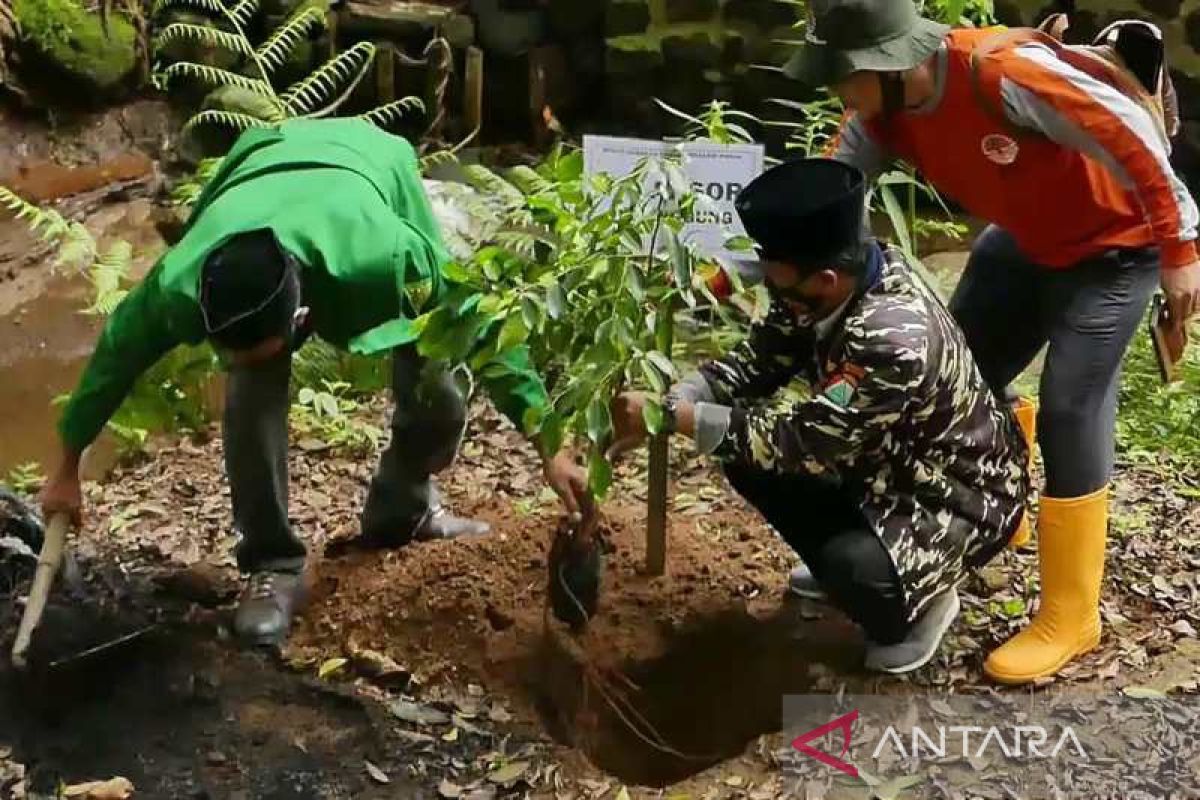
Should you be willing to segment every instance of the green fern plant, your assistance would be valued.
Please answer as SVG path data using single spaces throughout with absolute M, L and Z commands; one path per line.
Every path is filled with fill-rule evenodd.
M 271 80 L 300 44 L 325 25 L 325 12 L 319 5 L 301 5 L 257 47 L 250 40 L 245 29 L 258 9 L 258 0 L 242 0 L 232 7 L 221 0 L 157 0 L 155 14 L 177 9 L 201 10 L 223 22 L 231 30 L 221 30 L 185 22 L 171 23 L 160 31 L 154 44 L 159 54 L 175 43 L 200 44 L 235 55 L 245 65 L 241 72 L 183 60 L 155 69 L 155 84 L 165 90 L 180 79 L 191 79 L 213 89 L 232 86 L 266 102 L 257 104 L 266 110 L 261 113 L 215 109 L 202 110 L 191 117 L 184 126 L 185 133 L 201 126 L 214 125 L 239 131 L 276 124 L 290 118 L 318 118 L 333 115 L 370 71 L 377 51 L 374 43 L 360 42 L 325 63 L 306 77 L 279 92 Z M 409 114 L 424 112 L 424 104 L 418 97 L 407 97 L 375 109 L 359 116 L 379 126 L 395 125 Z
M 76 270 L 87 278 L 93 289 L 92 303 L 85 309 L 89 313 L 107 313 L 124 295 L 123 284 L 126 280 L 132 263 L 132 249 L 127 242 L 119 241 L 102 256 L 94 238 L 82 223 L 66 220 L 57 210 L 42 208 L 25 200 L 11 190 L 0 185 L 0 203 L 28 226 L 29 230 L 42 241 L 56 248 L 53 267 Z

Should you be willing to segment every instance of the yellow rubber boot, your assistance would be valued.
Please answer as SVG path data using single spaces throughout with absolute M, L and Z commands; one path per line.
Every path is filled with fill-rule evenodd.
M 1036 405 L 1031 401 L 1025 398 L 1020 398 L 1014 403 L 1013 408 L 1029 450 L 1029 466 L 1032 467 L 1033 457 L 1033 450 L 1036 440 Z M 1008 548 L 1014 550 L 1019 549 L 1027 545 L 1031 538 L 1031 525 L 1028 510 L 1022 516 L 1020 523 L 1009 541 Z
M 1100 637 L 1099 594 L 1104 567 L 1108 516 L 1108 486 L 1092 494 L 1072 499 L 1043 498 L 1040 511 L 1038 539 L 1041 599 L 1037 613 L 1029 626 L 989 655 L 983 667 L 988 676 L 1001 683 L 1019 684 L 1054 675 L 1074 658 L 1097 647 Z

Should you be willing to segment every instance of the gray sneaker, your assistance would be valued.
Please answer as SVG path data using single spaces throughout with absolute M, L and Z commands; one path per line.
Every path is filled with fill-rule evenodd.
M 894 674 L 901 674 L 915 670 L 926 664 L 936 653 L 945 634 L 959 613 L 960 603 L 956 588 L 951 588 L 934 598 L 923 613 L 913 624 L 905 640 L 889 645 L 878 645 L 868 641 L 864 666 L 869 670 Z
M 802 564 L 792 570 L 789 575 L 788 588 L 794 594 L 803 598 L 820 601 L 827 601 L 827 595 L 815 577 L 806 565 Z

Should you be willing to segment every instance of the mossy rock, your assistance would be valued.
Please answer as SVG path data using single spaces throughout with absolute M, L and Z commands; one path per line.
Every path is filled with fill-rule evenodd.
M 710 36 L 704 33 L 694 33 L 686 35 L 670 35 L 662 38 L 662 52 L 664 60 L 668 65 L 689 69 L 714 67 L 720 62 L 721 49 Z
M 122 87 L 138 67 L 136 32 L 132 24 L 121 15 L 109 14 L 105 33 L 99 14 L 89 12 L 72 0 L 14 0 L 12 10 L 21 33 L 21 45 L 33 51 L 36 60 L 43 63 L 82 92 L 110 93 Z
M 798 20 L 794 5 L 774 0 L 728 0 L 722 8 L 725 21 L 746 23 L 764 30 L 786 25 L 792 25 Z
M 609 37 L 615 37 L 643 33 L 650 26 L 652 17 L 648 0 L 613 0 L 608 6 L 606 13 L 606 32 Z
M 665 8 L 667 21 L 672 23 L 681 22 L 707 21 L 713 19 L 718 13 L 720 6 L 719 0 L 665 0 Z
M 599 31 L 604 24 L 606 9 L 609 0 L 549 0 L 545 10 L 551 31 L 558 37 L 573 38 Z
M 241 56 L 233 51 L 209 45 L 191 38 L 174 40 L 158 49 L 156 55 L 168 63 L 184 61 L 230 70 L 236 69 L 241 60 Z M 159 30 L 171 24 L 179 23 L 195 25 L 219 31 L 231 32 L 232 28 L 227 22 L 215 20 L 203 13 L 196 11 L 172 10 L 163 15 Z
M 646 35 L 617 37 L 607 40 L 606 63 L 606 72 L 612 75 L 633 75 L 650 73 L 664 65 L 661 41 L 658 37 Z

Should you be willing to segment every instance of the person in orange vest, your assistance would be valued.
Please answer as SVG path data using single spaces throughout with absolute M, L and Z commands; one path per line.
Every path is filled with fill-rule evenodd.
M 950 305 L 987 382 L 1000 395 L 1047 344 L 1035 425 L 1046 472 L 1037 528 L 1042 600 L 1030 626 L 988 655 L 984 669 L 993 680 L 1017 685 L 1055 674 L 1076 657 L 1098 646 L 1100 638 L 1099 594 L 1105 559 L 1108 489 L 1114 456 L 1114 430 L 1121 359 L 1160 282 L 1170 314 L 1169 341 L 1177 355 L 1186 344 L 1186 325 L 1200 308 L 1200 266 L 1196 246 L 1197 207 L 1169 163 L 1168 146 L 1149 111 L 1109 83 L 1072 66 L 1048 44 L 1012 36 L 1007 45 L 993 46 L 997 29 L 953 29 L 920 17 L 910 0 L 811 0 L 804 42 L 784 71 L 811 87 L 831 87 L 848 111 L 829 155 L 875 176 L 894 158 L 909 163 L 940 192 L 991 224 L 977 239 Z M 1025 400 L 1015 409 L 1028 436 L 1034 436 L 1034 407 Z

